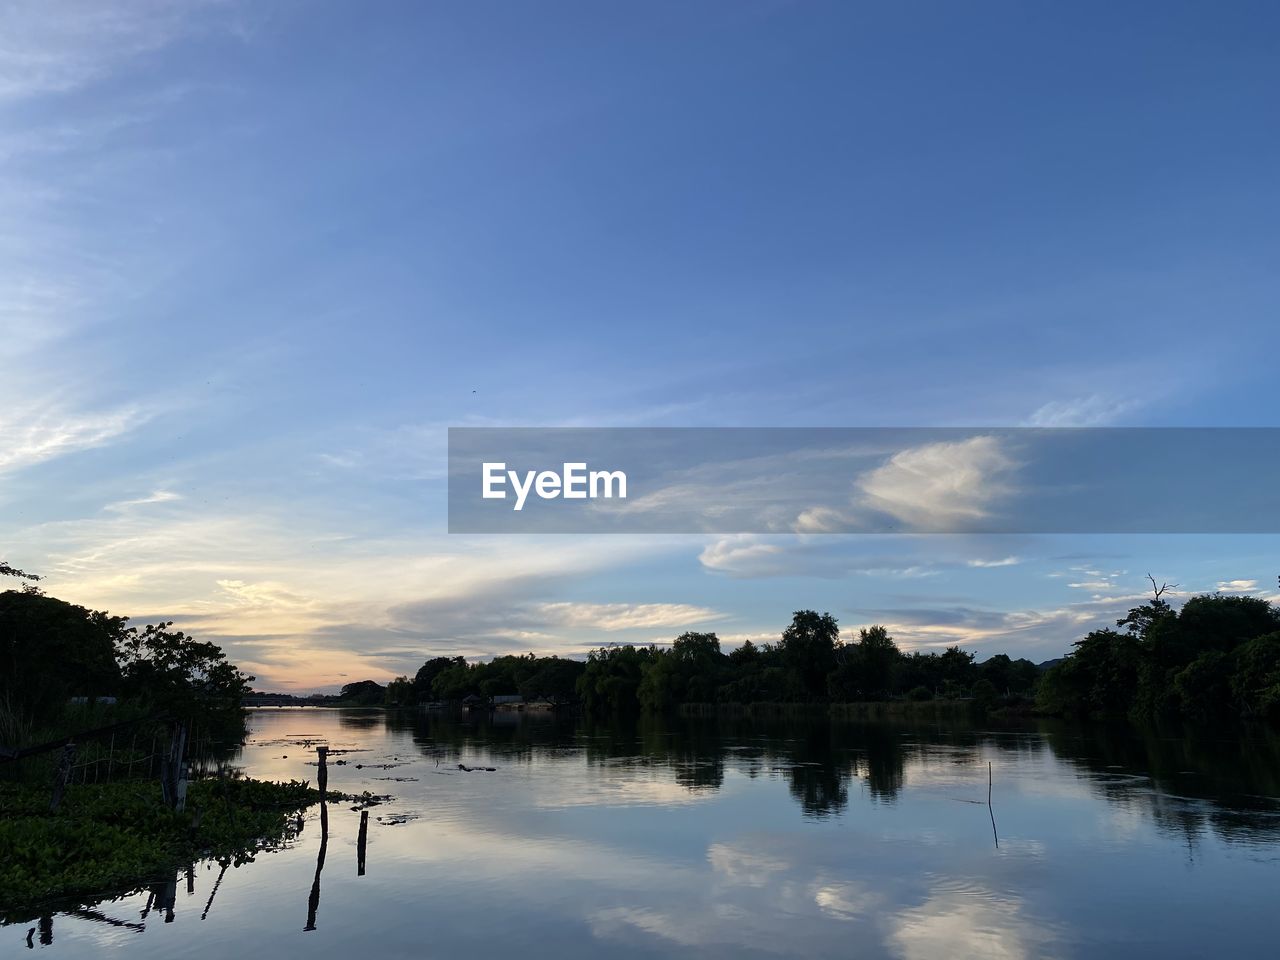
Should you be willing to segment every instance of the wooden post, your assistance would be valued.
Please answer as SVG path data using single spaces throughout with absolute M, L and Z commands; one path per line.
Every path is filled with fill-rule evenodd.
M 317 746 L 318 767 L 317 782 L 318 788 L 322 795 L 327 791 L 327 758 L 328 746 Z
M 185 751 L 187 732 L 185 724 L 179 722 L 175 724 L 171 738 L 168 766 L 168 796 L 169 804 L 175 811 L 182 812 L 185 806 L 186 790 L 185 759 Z
M 66 743 L 63 748 L 55 775 L 50 805 L 50 812 L 56 812 L 60 806 L 72 768 L 77 747 L 74 743 Z
M 368 821 L 368 810 L 362 810 L 358 835 L 357 849 L 358 867 L 358 876 L 364 876 L 366 872 L 366 856 Z

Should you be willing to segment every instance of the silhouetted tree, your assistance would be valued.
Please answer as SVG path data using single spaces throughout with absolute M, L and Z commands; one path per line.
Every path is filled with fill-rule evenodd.
M 836 665 L 836 650 L 839 639 L 838 622 L 828 613 L 819 614 L 811 610 L 801 610 L 794 613 L 792 622 L 783 633 L 778 649 L 783 663 L 798 681 L 799 692 L 805 700 L 825 700 L 828 684 L 828 676 Z

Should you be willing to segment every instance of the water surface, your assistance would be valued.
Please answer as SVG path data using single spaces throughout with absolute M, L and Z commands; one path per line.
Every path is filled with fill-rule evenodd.
M 1268 956 L 1274 949 L 1280 873 L 1280 751 L 1274 736 L 1159 735 L 1115 728 L 922 726 L 808 720 L 595 722 L 522 714 L 464 717 L 309 709 L 254 710 L 251 736 L 236 762 L 251 777 L 315 779 L 314 740 L 330 744 L 330 789 L 393 795 L 394 800 L 370 809 L 366 873 L 358 876 L 356 842 L 361 815 L 348 804 L 329 804 L 329 835 L 318 886 L 319 810 L 309 811 L 297 841 L 238 866 L 203 862 L 177 874 L 173 910 L 159 909 L 162 887 L 0 930 L 0 957 L 31 948 L 62 956 L 193 957 L 305 956 L 313 960 L 484 955 L 648 958 L 667 955 L 944 958 Z

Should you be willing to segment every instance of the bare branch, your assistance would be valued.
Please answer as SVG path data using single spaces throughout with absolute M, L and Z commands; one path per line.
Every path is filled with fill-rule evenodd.
M 1171 590 L 1178 588 L 1179 584 L 1169 584 L 1166 582 L 1157 585 L 1155 578 L 1149 572 L 1146 577 L 1151 583 L 1153 590 L 1154 598 L 1154 602 L 1159 603 L 1163 602 L 1161 598 L 1163 594 Z

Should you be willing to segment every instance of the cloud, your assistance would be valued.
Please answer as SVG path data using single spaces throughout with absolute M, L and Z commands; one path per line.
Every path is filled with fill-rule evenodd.
M 149 494 L 142 497 L 114 502 L 106 505 L 103 510 L 117 512 L 129 510 L 136 507 L 154 504 L 175 502 L 183 499 L 181 495 L 169 490 L 156 490 Z
M 1037 427 L 1079 427 L 1100 426 L 1113 423 L 1140 405 L 1138 400 L 1095 394 L 1064 401 L 1053 401 L 1043 404 L 1028 419 L 1028 424 Z
M 138 500 L 163 503 L 164 509 L 144 509 L 130 501 L 116 501 L 89 518 L 38 524 L 6 533 L 6 551 L 46 577 L 48 589 L 69 601 L 146 620 L 172 619 L 199 637 L 221 643 L 266 685 L 289 679 L 320 686 L 361 658 L 365 675 L 384 679 L 416 668 L 429 652 L 477 657 L 509 652 L 578 654 L 598 644 L 600 632 L 683 627 L 724 618 L 718 611 L 685 603 L 584 603 L 558 599 L 582 578 L 688 546 L 681 538 L 477 538 L 413 535 L 358 538 L 330 530 L 303 509 L 244 504 L 218 511 L 201 501 L 154 495 Z
M 52 4 L 39 0 L 6 4 L 4 40 L 0 48 L 0 103 L 12 103 L 44 95 L 65 93 L 97 81 L 135 59 L 156 52 L 179 39 L 209 27 L 202 13 L 230 7 L 220 0 L 72 0 Z
M 921 906 L 903 912 L 892 920 L 893 930 L 888 939 L 902 960 L 935 960 L 939 957 L 960 956 L 979 956 L 993 960 L 1027 960 L 1048 955 L 1057 938 L 1055 931 L 1041 919 L 1031 920 L 1023 916 L 1021 899 L 1004 892 L 998 897 L 989 891 L 969 888 L 950 889 L 945 887 L 938 890 Z
M 1217 591 L 1227 593 L 1250 593 L 1255 592 L 1258 588 L 1258 581 L 1255 579 L 1234 579 L 1236 580 L 1219 581 L 1217 585 Z
M 819 534 L 855 531 L 860 525 L 860 518 L 851 511 L 822 506 L 807 509 L 801 512 L 793 524 L 793 531 L 802 534 Z
M 919 543 L 907 544 L 894 537 L 872 536 L 851 540 L 847 538 L 810 538 L 785 535 L 763 535 L 743 534 L 721 537 L 705 546 L 698 558 L 703 568 L 735 578 L 800 577 L 838 578 L 853 575 L 863 575 L 899 579 L 911 579 L 935 575 L 946 562 L 937 556 L 925 559 L 912 555 L 908 550 Z M 904 552 L 898 554 L 862 553 L 868 545 L 878 545 L 888 538 Z
M 768 568 L 786 552 L 782 544 L 775 542 L 766 542 L 753 535 L 732 535 L 720 538 L 707 545 L 699 555 L 699 562 L 707 569 L 739 575 L 745 570 Z
M 24 469 L 74 452 L 103 446 L 134 429 L 147 420 L 148 416 L 135 406 L 98 413 L 72 412 L 47 407 L 43 409 L 29 409 L 0 415 L 0 474 Z
M 991 503 L 1014 492 L 1006 478 L 1017 466 L 1004 451 L 998 438 L 990 436 L 977 436 L 962 441 L 933 443 L 901 451 L 890 458 L 887 463 L 863 475 L 856 483 L 862 494 L 861 504 L 887 514 L 917 529 L 945 531 L 958 529 L 989 516 Z
M 727 615 L 708 608 L 680 603 L 593 603 L 552 602 L 539 604 L 535 610 L 549 622 L 575 628 L 592 628 L 611 632 L 621 630 L 661 627 L 685 627 L 724 619 Z
M 979 568 L 995 568 L 1012 566 L 1020 564 L 1023 561 L 1018 556 L 1009 556 L 999 559 L 989 560 L 978 558 L 967 560 L 966 565 L 970 567 Z
M 1087 603 L 1040 610 L 998 610 L 959 604 L 950 606 L 858 608 L 851 612 L 861 621 L 883 624 L 901 648 L 908 651 L 939 649 L 955 645 L 968 648 L 980 646 L 991 652 L 1004 652 L 1013 657 L 1027 656 L 1031 658 L 1059 656 L 1090 630 L 1111 623 L 1127 609 L 1118 603 L 1103 605 Z

